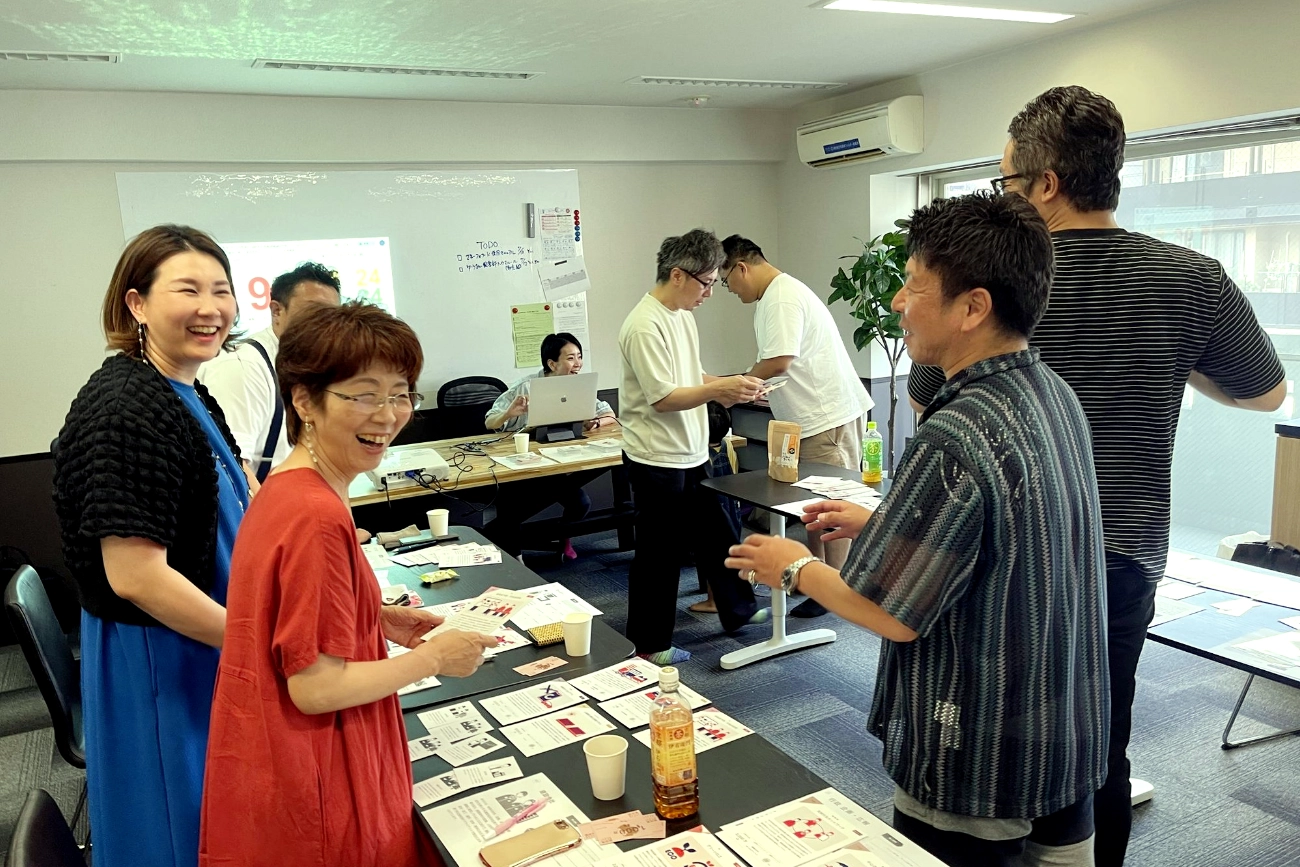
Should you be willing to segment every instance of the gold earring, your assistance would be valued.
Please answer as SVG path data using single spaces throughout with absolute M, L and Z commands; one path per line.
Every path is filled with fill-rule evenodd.
M 314 464 L 319 468 L 319 461 L 313 447 L 312 439 L 314 432 L 314 424 L 310 421 L 305 421 L 305 436 L 304 443 Z

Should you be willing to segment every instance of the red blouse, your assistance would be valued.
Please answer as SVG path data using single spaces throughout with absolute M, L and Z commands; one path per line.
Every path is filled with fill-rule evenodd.
M 402 867 L 420 864 L 411 798 L 412 776 L 398 696 L 330 713 L 307 715 L 298 710 L 289 695 L 286 679 L 311 665 L 321 653 L 357 662 L 386 659 L 387 652 L 379 621 L 381 598 L 376 579 L 358 545 L 348 508 L 314 469 L 293 469 L 271 475 L 250 504 L 234 546 L 224 642 L 213 701 L 202 811 L 199 867 L 310 865 L 348 867 Z

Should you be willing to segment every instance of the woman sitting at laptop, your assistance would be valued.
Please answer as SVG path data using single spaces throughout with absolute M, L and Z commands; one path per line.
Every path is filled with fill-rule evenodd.
M 582 487 L 603 473 L 603 468 L 511 483 L 497 498 L 497 517 L 483 527 L 484 535 L 510 554 L 517 557 L 521 549 L 520 524 L 555 503 L 563 506 L 563 520 L 566 525 L 582 519 L 590 511 L 590 500 Z M 549 334 L 541 344 L 542 370 L 518 381 L 498 398 L 486 414 L 485 425 L 490 430 L 518 431 L 527 427 L 529 383 L 536 378 L 577 374 L 583 366 L 582 346 L 574 335 L 567 333 Z M 584 422 L 584 429 L 591 430 L 616 423 L 614 412 L 607 402 L 597 399 L 595 417 Z M 562 556 L 569 559 L 577 559 L 569 538 L 564 538 Z
M 547 334 L 541 345 L 542 367 L 540 371 L 520 379 L 498 397 L 486 414 L 485 423 L 488 430 L 516 431 L 527 428 L 529 389 L 530 381 L 542 377 L 578 374 L 583 367 L 583 352 L 581 344 L 574 335 L 567 333 Z M 595 417 L 585 422 L 584 429 L 589 430 L 616 423 L 615 415 L 608 402 L 597 400 Z

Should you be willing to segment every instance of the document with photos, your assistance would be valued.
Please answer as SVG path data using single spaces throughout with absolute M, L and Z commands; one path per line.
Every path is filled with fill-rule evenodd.
M 616 726 L 589 706 L 582 704 L 554 712 L 545 716 L 502 728 L 499 733 L 509 740 L 524 756 L 529 757 L 614 730 Z
M 440 686 L 440 682 L 438 677 L 430 676 L 402 687 L 397 690 L 397 695 L 403 696 L 428 689 Z
M 493 588 L 464 605 L 441 624 L 422 636 L 425 640 L 450 629 L 493 634 L 505 627 L 507 621 L 531 602 L 529 597 L 522 593 L 498 588 Z
M 617 857 L 600 863 L 599 867 L 688 867 L 746 867 L 743 863 L 703 826 L 698 827 L 665 839 L 656 841 L 628 851 Z M 850 867 L 862 867 L 862 865 L 850 865 Z
M 500 695 L 485 698 L 480 701 L 481 706 L 503 726 L 510 725 L 586 701 L 585 695 L 562 679 L 557 679 L 546 682 L 531 684 L 521 689 Z
M 498 644 L 493 648 L 489 648 L 484 651 L 484 656 L 490 658 L 507 651 L 532 645 L 531 641 L 508 627 L 503 627 L 491 633 L 497 640 Z
M 530 599 L 529 605 L 521 611 L 517 612 L 512 619 L 514 624 L 525 631 L 543 625 L 561 622 L 565 614 L 573 612 L 583 612 L 599 617 L 602 612 L 559 583 L 551 583 L 519 590 Z
M 694 713 L 694 740 L 696 754 L 702 753 L 743 737 L 753 734 L 753 730 L 747 727 L 715 708 L 709 708 Z M 651 737 L 648 729 L 633 735 L 636 739 L 649 748 Z
M 630 691 L 658 684 L 661 667 L 638 657 L 633 657 L 600 670 L 571 680 L 570 684 L 598 701 L 610 699 Z
M 433 755 L 448 746 L 493 728 L 486 720 L 481 717 L 477 719 L 470 719 L 438 725 L 430 729 L 425 735 L 419 736 L 408 741 L 408 750 L 412 762 Z
M 443 747 L 434 754 L 454 767 L 467 764 L 505 747 L 505 744 L 489 734 L 482 734 Z
M 548 823 L 563 819 L 576 828 L 588 821 L 588 817 L 544 774 L 537 774 L 423 810 L 422 814 L 458 867 L 481 867 L 478 857 L 479 851 L 486 843 L 509 838 Z M 548 867 L 586 867 L 622 854 L 617 846 L 601 844 L 594 840 L 585 840 L 581 845 L 548 858 L 544 863 Z M 545 802 L 536 814 L 520 822 L 498 838 L 494 835 L 496 827 L 539 801 Z
M 752 867 L 794 867 L 799 866 L 836 867 L 841 864 L 876 867 L 859 854 L 865 851 L 889 867 L 944 867 L 943 863 L 916 844 L 899 834 L 890 826 L 833 788 L 828 788 L 723 826 L 716 835 Z M 851 845 L 852 859 L 841 862 L 837 854 Z
M 497 784 L 522 777 L 523 773 L 514 757 L 455 768 L 415 784 L 413 788 L 413 799 L 418 807 L 425 807 L 442 800 L 482 786 Z
M 443 706 L 421 712 L 416 716 L 427 730 L 431 731 L 439 726 L 470 721 L 481 721 L 485 726 L 485 730 L 491 730 L 491 726 L 471 701 L 465 701 L 453 705 Z
M 602 702 L 598 706 L 601 710 L 615 719 L 626 728 L 633 729 L 648 725 L 648 717 L 660 692 L 657 686 L 639 692 Z M 710 703 L 708 699 L 681 684 L 678 689 L 678 696 L 694 710 L 705 707 Z

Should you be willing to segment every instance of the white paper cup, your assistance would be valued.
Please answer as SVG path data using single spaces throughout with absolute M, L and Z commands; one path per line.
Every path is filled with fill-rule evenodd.
M 590 653 L 592 622 L 592 614 L 585 612 L 571 612 L 564 615 L 562 626 L 567 656 L 584 656 Z
M 526 454 L 529 450 L 529 433 L 516 433 L 513 438 L 515 450 L 515 454 Z
M 614 800 L 622 797 L 625 791 L 627 740 L 621 736 L 608 734 L 594 737 L 584 742 L 584 747 L 593 796 L 600 800 Z
M 449 509 L 434 509 L 426 512 L 431 533 L 434 537 L 447 535 L 448 531 L 449 513 Z

